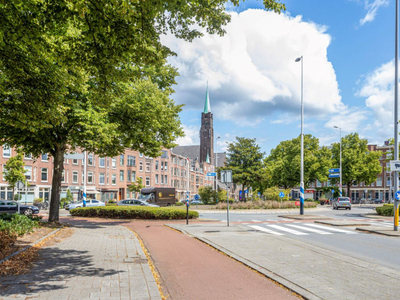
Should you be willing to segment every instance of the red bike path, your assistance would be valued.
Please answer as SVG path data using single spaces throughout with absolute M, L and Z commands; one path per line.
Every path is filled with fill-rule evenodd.
M 163 294 L 169 299 L 179 300 L 194 299 L 278 299 L 299 299 L 299 297 L 281 286 L 255 271 L 196 239 L 183 234 L 163 225 L 172 223 L 176 221 L 132 221 L 123 225 L 137 233 L 147 249 L 159 275 Z

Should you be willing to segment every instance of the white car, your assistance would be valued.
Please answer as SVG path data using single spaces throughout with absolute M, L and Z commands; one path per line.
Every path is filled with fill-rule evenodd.
M 148 203 L 148 202 L 136 199 L 124 199 L 126 200 L 122 200 L 117 203 L 117 206 L 141 206 L 156 207 L 160 207 L 159 205 Z
M 97 200 L 89 199 L 90 200 L 86 200 L 86 207 L 92 207 L 101 206 L 105 206 L 105 203 Z M 83 202 L 81 201 L 76 203 L 72 203 L 68 205 L 67 205 L 65 209 L 68 210 L 80 207 L 83 207 Z

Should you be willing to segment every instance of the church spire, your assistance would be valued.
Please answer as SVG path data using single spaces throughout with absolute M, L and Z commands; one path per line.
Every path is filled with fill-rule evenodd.
M 207 82 L 207 86 L 206 95 L 204 107 L 204 113 L 208 113 L 211 112 L 210 107 L 209 95 L 208 88 L 208 80 Z

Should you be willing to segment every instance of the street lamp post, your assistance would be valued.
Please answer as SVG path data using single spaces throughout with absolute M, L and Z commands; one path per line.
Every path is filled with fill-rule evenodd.
M 342 155 L 341 138 L 341 127 L 337 126 L 334 126 L 334 128 L 336 128 L 340 130 L 340 175 L 339 192 L 339 196 L 342 197 Z M 347 196 L 349 196 L 348 194 Z
M 295 62 L 300 62 L 301 60 L 301 169 L 300 188 L 300 215 L 304 215 L 304 144 L 303 123 L 304 110 L 303 99 L 303 56 L 296 58 Z
M 398 84 L 399 84 L 398 79 L 398 33 L 399 13 L 398 0 L 396 0 L 395 26 L 395 78 L 394 89 L 395 93 L 394 102 L 394 159 L 395 161 L 399 160 L 398 131 Z M 399 211 L 398 202 L 395 196 L 394 199 L 394 231 L 398 231 L 399 219 Z M 393 171 L 394 180 L 393 184 L 394 192 L 395 194 L 399 189 L 399 177 L 398 179 L 399 174 L 397 171 Z
M 216 165 L 215 172 L 216 170 L 215 183 L 215 188 L 217 193 L 215 194 L 217 195 L 216 197 L 216 201 L 218 204 L 218 173 L 217 169 L 218 167 L 218 152 L 217 149 L 218 151 L 217 143 L 219 138 L 220 140 L 220 136 L 219 135 L 216 139 Z

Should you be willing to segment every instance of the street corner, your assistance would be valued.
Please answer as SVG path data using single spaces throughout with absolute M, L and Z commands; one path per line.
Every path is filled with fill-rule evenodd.
M 368 233 L 376 234 L 394 237 L 400 237 L 400 231 L 394 231 L 394 228 L 382 227 L 375 226 L 377 227 L 366 226 L 362 226 L 364 227 L 357 227 L 356 230 L 361 231 Z

